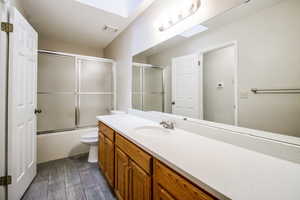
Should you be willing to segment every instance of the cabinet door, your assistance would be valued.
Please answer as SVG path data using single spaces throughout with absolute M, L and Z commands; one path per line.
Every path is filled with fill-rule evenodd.
M 109 183 L 113 188 L 114 184 L 114 146 L 113 142 L 108 139 L 109 138 L 104 137 L 105 143 L 105 154 L 104 159 L 105 157 L 105 164 L 104 162 L 105 168 L 104 166 L 105 172 L 105 174 L 107 179 Z
M 120 150 L 121 149 L 116 148 L 115 153 L 115 191 L 117 196 L 119 200 L 128 200 L 129 182 L 128 183 L 129 175 L 129 159 L 127 155 Z
M 104 171 L 105 173 L 105 163 L 104 165 L 105 161 L 105 142 L 104 137 L 100 132 L 99 134 L 99 143 L 98 152 L 99 150 L 98 157 L 98 162 L 99 166 L 103 173 Z
M 166 191 L 174 198 L 178 200 L 216 200 L 216 198 L 215 198 L 200 188 L 197 187 L 184 178 L 179 174 L 174 171 L 162 163 L 156 160 L 154 164 L 154 193 L 156 194 L 159 187 L 160 185 Z M 157 200 L 156 195 L 155 196 L 155 200 Z
M 130 161 L 130 165 L 129 186 L 129 199 L 132 200 L 150 200 L 151 198 L 151 190 L 152 192 L 151 185 L 151 177 L 144 171 L 138 166 L 134 163 L 135 162 Z
M 157 193 L 155 195 L 155 200 L 175 200 L 167 191 L 162 188 L 163 187 L 158 186 L 157 191 Z

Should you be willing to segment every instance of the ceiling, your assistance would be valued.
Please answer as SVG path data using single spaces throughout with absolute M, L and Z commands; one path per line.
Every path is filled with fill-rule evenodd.
M 114 14 L 119 15 L 126 18 L 130 16 L 138 7 L 143 1 L 143 0 L 99 0 L 75 0 L 87 5 L 88 5 L 107 11 Z
M 130 16 L 125 17 L 87 5 L 81 3 L 75 0 L 19 0 L 24 9 L 25 15 L 31 24 L 39 34 L 39 37 L 43 37 L 80 45 L 84 45 L 88 47 L 104 48 L 115 38 L 140 14 L 155 0 L 143 0 L 131 14 Z M 110 25 L 119 29 L 117 33 L 103 31 L 104 25 Z M 102 0 L 106 2 L 110 0 Z

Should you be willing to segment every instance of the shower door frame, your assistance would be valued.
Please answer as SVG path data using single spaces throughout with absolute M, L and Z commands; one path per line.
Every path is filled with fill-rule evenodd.
M 80 120 L 80 95 L 90 95 L 88 94 L 97 95 L 113 95 L 112 108 L 114 110 L 116 109 L 117 99 L 117 94 L 116 90 L 117 86 L 116 79 L 116 63 L 114 60 L 110 59 L 103 58 L 97 57 L 87 56 L 75 54 L 59 52 L 46 50 L 38 50 L 38 53 L 42 53 L 46 54 L 64 56 L 68 56 L 74 58 L 75 64 L 75 91 L 73 92 L 37 92 L 37 94 L 49 94 L 47 95 L 56 94 L 71 94 L 75 95 L 75 124 L 74 128 L 57 129 L 37 132 L 38 135 L 53 133 L 83 129 L 96 127 L 98 125 L 90 126 L 79 126 Z M 80 92 L 80 86 L 79 88 L 80 82 L 81 73 L 80 70 L 80 60 L 97 61 L 107 63 L 111 63 L 112 65 L 113 84 L 113 88 L 112 92 L 106 93 L 108 92 Z

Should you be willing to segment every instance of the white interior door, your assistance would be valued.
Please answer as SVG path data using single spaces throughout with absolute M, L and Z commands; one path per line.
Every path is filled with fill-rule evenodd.
M 34 112 L 36 107 L 37 81 L 37 33 L 19 12 L 14 8 L 10 10 L 10 21 L 14 26 L 14 31 L 10 34 L 9 65 L 9 116 L 8 167 L 9 173 L 12 177 L 12 185 L 9 186 L 8 191 L 9 200 L 15 200 L 20 199 L 32 181 L 36 174 L 36 117 Z
M 201 119 L 203 118 L 203 100 L 202 96 L 203 91 L 202 86 L 202 55 L 196 54 L 192 54 L 186 56 L 173 58 L 172 61 L 172 113 L 178 115 L 194 118 Z

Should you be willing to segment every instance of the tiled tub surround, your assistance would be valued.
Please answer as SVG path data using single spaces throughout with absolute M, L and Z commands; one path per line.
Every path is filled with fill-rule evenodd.
M 181 174 L 185 177 L 210 193 L 221 199 L 247 200 L 260 199 L 283 199 L 296 200 L 300 199 L 300 193 L 299 189 L 300 181 L 300 163 L 292 162 L 254 151 L 224 142 L 203 136 L 213 131 L 213 129 L 208 127 L 201 127 L 205 134 L 189 132 L 182 129 L 176 129 L 172 134 L 162 135 L 157 134 L 145 136 L 135 132 L 135 128 L 146 126 L 159 126 L 156 119 L 149 120 L 135 115 L 142 115 L 142 113 L 134 113 L 130 114 L 109 116 L 99 116 L 97 119 L 109 126 L 123 136 L 137 145 Z

